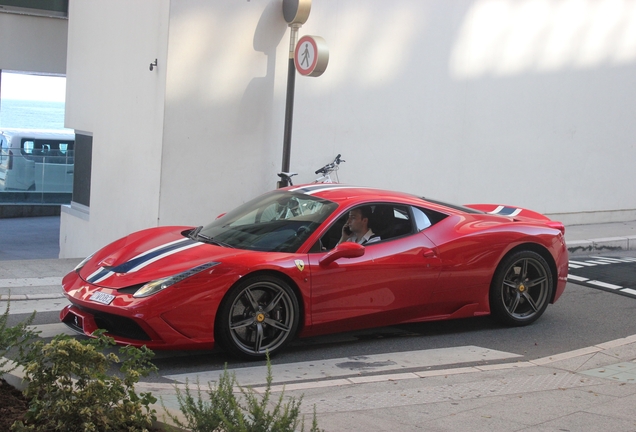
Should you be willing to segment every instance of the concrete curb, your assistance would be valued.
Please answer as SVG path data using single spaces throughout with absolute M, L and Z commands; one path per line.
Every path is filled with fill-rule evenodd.
M 595 253 L 632 250 L 636 250 L 636 236 L 630 236 L 626 237 L 611 237 L 585 240 L 567 241 L 567 247 L 569 254 L 574 256 Z
M 66 297 L 62 294 L 49 293 L 51 294 L 37 294 L 15 295 L 0 295 L 0 300 L 7 301 L 14 301 L 37 300 L 51 300 L 60 298 L 64 298 Z

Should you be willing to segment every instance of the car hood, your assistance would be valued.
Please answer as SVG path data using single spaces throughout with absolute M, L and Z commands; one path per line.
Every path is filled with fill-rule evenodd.
M 212 261 L 217 262 L 229 256 L 235 257 L 242 254 L 250 253 L 250 251 L 221 247 L 192 240 L 185 235 L 193 227 L 158 227 L 134 233 L 110 244 L 92 255 L 78 271 L 81 278 L 89 283 L 103 287 L 118 289 L 146 283 L 155 280 L 174 275 Z

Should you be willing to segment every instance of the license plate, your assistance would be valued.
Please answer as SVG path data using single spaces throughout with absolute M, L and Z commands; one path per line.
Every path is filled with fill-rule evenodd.
M 93 301 L 103 304 L 108 305 L 112 302 L 115 297 L 114 295 L 109 294 L 101 292 L 96 292 L 91 295 L 90 300 Z
M 73 315 L 72 320 L 73 325 L 79 329 L 83 329 L 83 319 L 80 317 L 76 315 Z

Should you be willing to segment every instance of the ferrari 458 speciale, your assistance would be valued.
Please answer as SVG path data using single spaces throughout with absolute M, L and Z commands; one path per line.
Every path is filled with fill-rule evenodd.
M 563 224 L 532 211 L 512 206 L 483 204 L 458 206 L 408 194 L 339 184 L 312 184 L 276 190 L 255 198 L 202 227 L 164 226 L 136 232 L 116 241 L 88 257 L 63 279 L 63 290 L 71 304 L 61 311 L 61 321 L 87 336 L 101 328 L 118 343 L 160 349 L 208 349 L 218 345 L 236 356 L 257 359 L 276 353 L 294 338 L 399 324 L 491 315 L 504 325 L 519 326 L 531 324 L 562 295 L 566 284 L 568 261 Z M 366 206 L 366 220 L 376 239 L 366 244 L 343 240 L 343 233 L 350 214 Z

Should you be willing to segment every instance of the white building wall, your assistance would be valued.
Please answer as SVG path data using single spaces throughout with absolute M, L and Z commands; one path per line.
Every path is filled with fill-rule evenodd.
M 169 0 L 109 0 L 105 1 L 71 1 L 69 7 L 69 33 L 66 114 L 65 126 L 93 135 L 91 193 L 89 214 L 63 208 L 60 238 L 61 257 L 75 257 L 89 254 L 105 243 L 133 231 L 157 224 L 159 204 L 159 184 L 161 165 Z M 148 65 L 158 58 L 158 67 L 151 72 Z
M 248 2 L 195 0 L 187 2 L 171 1 L 171 17 L 165 119 L 164 152 L 162 168 L 160 224 L 206 224 L 220 213 L 275 187 L 282 162 L 282 137 L 289 40 L 287 25 L 282 16 L 281 2 L 259 0 Z
M 330 62 L 325 74 L 318 78 L 297 77 L 291 164 L 300 181 L 312 181 L 313 171 L 341 152 L 346 162 L 339 171 L 341 182 L 397 189 L 462 203 L 493 202 L 528 207 L 570 223 L 636 219 L 635 123 L 629 118 L 636 109 L 636 1 L 632 0 L 498 0 L 394 0 L 314 0 L 310 18 L 299 33 L 323 36 L 330 49 Z M 149 38 L 150 28 L 120 24 L 121 36 L 83 42 L 99 57 L 106 46 L 110 61 L 119 64 L 120 82 L 105 82 L 102 111 L 90 113 L 79 98 L 74 108 L 83 112 L 86 126 L 67 125 L 94 132 L 103 152 L 93 156 L 93 187 L 91 194 L 90 222 L 67 219 L 62 236 L 85 224 L 90 231 L 81 245 L 71 242 L 62 249 L 62 256 L 78 256 L 100 246 L 132 229 L 155 224 L 204 224 L 223 211 L 275 186 L 281 163 L 289 31 L 282 17 L 280 0 L 216 0 L 164 1 L 160 3 L 137 1 L 139 19 L 169 6 L 169 30 L 153 41 L 167 49 L 163 131 L 156 111 L 139 110 L 133 121 L 125 106 L 135 102 L 141 85 L 150 94 L 153 90 L 128 54 L 131 37 Z M 133 133 L 136 122 L 163 143 L 160 165 L 150 155 L 150 170 L 134 170 L 148 159 L 129 153 L 122 140 L 97 138 L 97 130 Z M 113 15 L 109 2 L 95 1 L 80 8 L 85 16 Z M 79 56 L 69 41 L 69 94 L 76 89 L 71 56 Z M 132 212 L 109 212 L 109 206 L 137 209 Z M 124 178 L 111 185 L 113 168 Z M 89 87 L 96 78 L 86 74 L 82 84 Z M 91 39 L 96 22 L 83 28 Z M 159 147 L 142 141 L 140 145 L 147 150 Z M 124 105 L 123 113 L 114 112 L 118 102 Z M 134 173 L 119 168 L 124 162 Z

